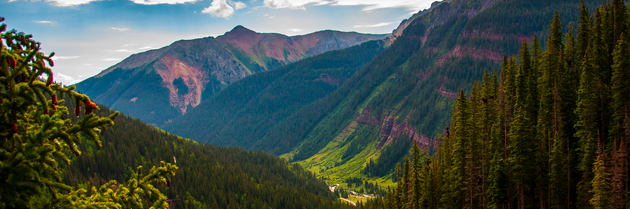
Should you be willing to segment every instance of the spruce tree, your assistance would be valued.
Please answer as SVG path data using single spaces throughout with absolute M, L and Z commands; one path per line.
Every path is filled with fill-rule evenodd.
M 610 134 L 614 139 L 615 145 L 623 142 L 627 144 L 630 137 L 630 120 L 630 83 L 628 82 L 630 78 L 630 45 L 623 34 L 613 54 L 614 56 L 614 60 L 612 82 L 611 92 L 612 98 L 612 103 L 613 121 Z
M 627 164 L 627 153 L 625 143 L 622 141 L 617 149 L 613 151 L 614 153 L 612 161 L 612 175 L 611 184 L 612 188 L 611 199 L 611 207 L 617 209 L 626 208 L 627 195 L 626 186 L 627 178 L 626 180 L 628 167 Z
M 580 18 L 578 23 L 577 42 L 577 53 L 576 57 L 580 59 L 584 58 L 587 52 L 588 52 L 587 48 L 589 47 L 590 40 L 591 40 L 590 36 L 592 21 L 587 7 L 582 0 L 582 5 L 580 11 Z
M 509 182 L 508 177 L 506 173 L 506 166 L 502 156 L 504 156 L 500 148 L 498 142 L 493 144 L 491 150 L 493 156 L 490 167 L 489 182 L 490 188 L 488 189 L 489 203 L 488 208 L 493 209 L 497 209 L 504 208 L 503 206 L 507 199 L 507 189 Z M 492 138 L 496 140 L 492 141 L 498 141 L 498 135 L 496 134 L 502 130 L 494 129 L 498 131 L 493 131 Z
M 624 1 L 622 0 L 613 0 L 612 4 L 614 16 L 614 35 L 615 41 L 619 40 L 624 32 L 627 32 L 628 17 L 626 5 Z
M 579 139 L 579 148 L 578 152 L 580 161 L 577 169 L 582 173 L 578 186 L 578 205 L 582 207 L 588 206 L 589 202 L 592 198 L 589 192 L 592 189 L 591 182 L 594 176 L 593 171 L 593 166 L 595 162 L 597 146 L 599 141 L 598 136 L 598 123 L 600 118 L 597 112 L 599 108 L 599 92 L 597 86 L 599 82 L 598 66 L 593 61 L 597 58 L 592 49 L 592 44 L 590 44 L 582 63 L 581 78 L 580 85 L 578 89 L 578 97 L 576 113 L 578 116 L 578 120 L 575 125 L 577 131 L 576 135 Z
M 591 183 L 592 183 L 593 187 L 590 191 L 593 197 L 588 202 L 596 209 L 610 209 L 610 193 L 611 195 L 610 175 L 606 169 L 605 162 L 601 154 L 600 154 L 594 164 L 593 169 L 594 177 Z
M 402 182 L 402 186 L 401 191 L 402 192 L 401 197 L 403 204 L 402 203 L 403 208 L 408 209 L 411 207 L 411 196 L 412 192 L 411 191 L 410 186 L 414 186 L 412 185 L 411 168 L 411 164 L 410 160 L 408 156 L 405 156 L 403 167 L 403 177 L 401 182 L 399 178 L 399 183 Z
M 404 205 L 404 195 L 405 191 L 402 189 L 404 188 L 403 173 L 400 163 L 397 163 L 396 168 L 396 172 L 397 186 L 394 191 L 394 207 L 397 209 L 403 209 Z
M 531 162 L 529 158 L 531 155 L 531 149 L 528 142 L 532 140 L 528 135 L 531 131 L 528 122 L 528 118 L 525 117 L 526 113 L 520 105 L 515 113 L 514 118 L 510 125 L 511 127 L 509 135 L 511 142 L 510 146 L 508 148 L 510 153 L 508 160 L 510 168 L 511 179 L 517 190 L 518 208 L 525 208 L 527 202 L 526 197 L 526 185 L 528 184 L 527 179 L 530 173 L 530 167 L 529 162 Z
M 614 202 L 613 208 L 618 208 L 625 207 L 625 202 L 627 198 L 625 194 L 627 189 L 626 179 L 628 170 L 627 161 L 627 144 L 630 138 L 630 96 L 630 85 L 627 80 L 630 79 L 630 59 L 627 57 L 630 56 L 630 45 L 626 39 L 624 33 L 619 40 L 616 48 L 613 54 L 614 58 L 611 93 L 612 97 L 612 114 L 613 112 L 611 131 L 610 135 L 613 139 L 614 147 L 618 148 L 612 165 L 616 168 L 613 172 L 613 190 L 612 199 Z M 618 202 L 622 200 L 624 204 Z
M 151 183 L 171 184 L 170 177 L 176 172 L 176 166 L 162 162 L 159 167 L 153 167 L 146 176 L 142 174 L 142 167 L 139 167 L 126 184 L 117 185 L 117 181 L 111 181 L 97 188 L 93 186 L 89 193 L 84 189 L 76 189 L 61 182 L 61 170 L 58 163 L 70 164 L 72 156 L 81 156 L 78 146 L 83 141 L 89 141 L 101 147 L 100 132 L 113 125 L 117 112 L 107 117 L 98 117 L 94 112 L 100 108 L 85 95 L 75 92 L 73 86 L 67 87 L 53 82 L 53 73 L 50 67 L 55 66 L 52 58 L 55 54 L 46 55 L 40 51 L 40 43 L 33 40 L 32 36 L 15 30 L 5 31 L 7 25 L 1 24 L 0 29 L 0 48 L 0 103 L 0 176 L 0 208 L 142 208 L 146 198 L 158 198 L 151 208 L 167 208 L 166 196 L 154 187 Z M 69 114 L 68 107 L 63 105 L 66 99 L 75 102 L 74 116 Z M 68 118 L 79 117 L 74 123 Z M 0 22 L 5 20 L 0 16 Z M 47 78 L 44 82 L 41 77 Z
M 468 113 L 468 101 L 464 93 L 461 89 L 457 100 L 456 109 L 457 111 L 454 116 L 453 139 L 453 148 L 452 167 L 449 174 L 449 190 L 450 208 L 463 208 L 466 194 L 464 182 L 466 171 L 465 172 L 466 160 L 466 146 L 468 139 L 467 132 L 469 116 Z
M 411 208 L 416 209 L 422 208 L 420 205 L 421 199 L 426 198 L 421 195 L 422 190 L 426 190 L 428 188 L 422 188 L 423 181 L 421 178 L 422 167 L 421 160 L 420 151 L 416 143 L 414 141 L 412 148 L 413 165 L 412 174 L 413 172 L 412 179 L 412 187 Z

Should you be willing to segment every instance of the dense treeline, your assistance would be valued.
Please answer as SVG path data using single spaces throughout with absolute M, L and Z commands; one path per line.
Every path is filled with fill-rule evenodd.
M 517 57 L 503 58 L 501 74 L 485 72 L 482 81 L 474 84 L 470 96 L 460 90 L 454 109 L 451 124 L 442 135 L 437 154 L 430 158 L 419 155 L 415 146 L 412 160 L 407 159 L 403 166 L 398 166 L 399 186 L 389 193 L 385 201 L 385 208 L 626 208 L 628 204 L 628 145 L 630 137 L 630 36 L 629 9 L 622 0 L 614 0 L 601 6 L 591 16 L 587 6 L 583 4 L 576 29 L 569 23 L 567 33 L 563 33 L 563 27 L 557 12 L 551 23 L 544 52 L 536 38 L 529 44 L 524 40 Z
M 361 172 L 369 177 L 381 177 L 393 173 L 396 163 L 399 161 L 407 154 L 412 143 L 411 141 L 403 138 L 399 138 L 387 146 L 383 148 L 383 149 L 377 161 L 370 160 Z
M 168 188 L 166 185 L 154 185 L 168 197 L 172 208 L 340 208 L 347 207 L 346 203 L 338 201 L 323 182 L 297 164 L 291 164 L 275 156 L 261 152 L 253 152 L 235 148 L 225 148 L 199 144 L 168 133 L 124 115 L 119 115 L 116 120 L 115 125 L 102 132 L 101 139 L 103 146 L 99 148 L 89 141 L 80 145 L 79 149 L 84 151 L 83 156 L 72 158 L 72 164 L 64 169 L 63 181 L 70 185 L 86 188 L 111 180 L 125 182 L 132 173 L 132 168 L 139 166 L 146 168 L 163 161 L 175 164 L 179 167 Z M 112 111 L 102 105 L 98 115 L 109 115 Z M 74 105 L 68 104 L 71 110 Z
M 495 16 L 496 10 L 510 11 L 510 15 L 521 15 L 511 11 L 517 11 L 511 4 L 521 5 L 520 1 L 476 1 L 454 1 L 442 4 L 433 11 L 414 20 L 390 47 L 379 55 L 341 87 L 326 97 L 296 112 L 283 122 L 285 128 L 272 130 L 275 135 L 291 138 L 303 137 L 304 143 L 294 151 L 292 160 L 299 161 L 307 159 L 315 154 L 322 148 L 341 133 L 359 113 L 368 113 L 379 119 L 392 116 L 399 124 L 407 123 L 417 132 L 429 137 L 437 136 L 449 123 L 452 111 L 449 104 L 454 100 L 448 94 L 457 92 L 459 88 L 465 88 L 466 92 L 470 92 L 468 87 L 483 76 L 484 70 L 499 67 L 501 53 L 513 54 L 517 52 L 523 37 L 533 38 L 535 34 L 541 34 L 545 24 L 537 23 L 544 26 L 519 29 L 520 32 L 495 29 L 494 24 L 499 28 L 503 25 L 520 28 L 533 19 L 545 18 L 548 22 L 555 9 L 579 8 L 580 2 L 567 0 L 534 3 L 530 6 L 517 9 L 531 15 L 518 19 L 503 19 Z M 440 13 L 457 14 L 477 13 L 479 15 L 452 15 L 442 23 L 433 26 L 432 22 L 441 18 Z M 494 26 L 474 36 L 469 34 L 476 31 L 480 23 Z M 490 56 L 477 56 L 482 53 L 497 54 L 497 58 Z M 600 3 L 599 1 L 589 0 L 585 4 L 592 5 Z M 481 9 L 485 4 L 493 4 L 490 8 Z M 576 15 L 572 15 L 568 20 L 577 21 Z M 397 162 L 401 159 L 387 159 L 382 160 Z M 369 112 L 363 108 L 369 107 Z M 392 171 L 391 167 L 386 170 Z

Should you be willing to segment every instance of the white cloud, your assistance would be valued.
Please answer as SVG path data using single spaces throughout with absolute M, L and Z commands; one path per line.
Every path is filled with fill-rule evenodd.
M 236 1 L 237 2 L 233 2 L 234 8 L 236 10 L 242 9 L 247 7 L 247 5 L 246 4 L 242 2 Z
M 56 60 L 60 60 L 75 59 L 81 57 L 79 56 L 60 56 L 55 55 L 52 59 L 56 61 Z
M 137 4 L 149 5 L 166 4 L 176 4 L 193 3 L 199 0 L 129 0 Z
M 109 29 L 122 32 L 127 31 L 130 29 L 128 28 L 122 28 L 112 27 Z
M 290 9 L 300 9 L 304 10 L 305 8 L 304 6 L 308 4 L 321 4 L 322 2 L 326 2 L 328 1 L 320 0 L 264 0 L 263 4 L 267 7 L 275 9 L 287 8 Z
M 228 5 L 226 0 L 213 0 L 210 6 L 202 10 L 202 14 L 203 13 L 209 14 L 215 17 L 223 18 L 228 19 L 233 15 L 235 11 L 234 8 L 229 5 Z
M 107 62 L 115 61 L 119 61 L 123 59 L 119 58 L 105 58 L 101 60 L 104 61 L 109 61 Z
M 56 81 L 62 81 L 60 82 L 66 85 L 69 85 L 77 83 L 81 81 L 81 79 L 74 79 L 73 77 L 60 73 L 55 73 L 54 76 Z
M 288 31 L 296 33 L 304 31 L 301 29 L 288 29 Z
M 396 22 L 381 22 L 383 23 L 379 23 L 370 25 L 358 25 L 352 26 L 355 28 L 368 28 L 381 27 L 390 25 Z
M 377 9 L 392 8 L 404 8 L 408 10 L 417 12 L 418 11 L 429 8 L 435 0 L 264 0 L 263 4 L 266 7 L 277 9 L 285 8 L 292 9 L 305 9 L 305 6 L 311 4 L 316 6 L 329 4 L 336 6 L 364 6 L 363 11 L 368 11 Z
M 42 20 L 40 21 L 33 21 L 33 22 L 41 24 L 43 24 L 56 25 L 57 22 L 55 21 Z
M 46 0 L 46 2 L 54 3 L 52 4 L 59 7 L 68 7 L 80 5 L 85 4 L 87 4 L 93 1 L 97 1 L 95 0 Z
M 138 49 L 139 50 L 146 50 L 153 49 L 155 48 L 150 46 L 146 46 Z
M 129 53 L 129 52 L 133 53 L 137 52 L 135 50 L 123 49 L 118 49 L 116 50 L 105 50 L 103 51 L 112 52 L 122 52 Z

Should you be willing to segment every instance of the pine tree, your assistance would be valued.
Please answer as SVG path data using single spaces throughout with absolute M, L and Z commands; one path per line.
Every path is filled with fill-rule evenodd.
M 117 185 L 117 181 L 111 181 L 97 188 L 93 186 L 90 194 L 84 189 L 76 189 L 61 182 L 62 171 L 58 164 L 63 163 L 70 164 L 71 155 L 80 156 L 81 152 L 78 148 L 82 141 L 86 140 L 101 147 L 99 136 L 101 131 L 114 124 L 114 120 L 118 113 L 114 113 L 107 117 L 98 117 L 94 112 L 100 108 L 86 96 L 74 91 L 74 86 L 67 87 L 53 83 L 53 71 L 45 65 L 54 66 L 53 53 L 47 56 L 40 51 L 40 43 L 32 40 L 32 36 L 12 30 L 5 33 L 6 25 L 2 24 L 0 28 L 0 41 L 0 62 L 0 84 L 2 91 L 0 95 L 0 156 L 0 208 L 141 208 L 146 198 L 158 198 L 151 208 L 167 208 L 166 197 L 150 183 L 156 182 L 171 185 L 170 178 L 176 172 L 176 166 L 162 162 L 160 167 L 153 167 L 147 175 L 142 175 L 140 166 L 125 185 Z M 72 125 L 67 107 L 62 105 L 65 99 L 73 100 L 76 105 L 74 112 L 78 118 L 82 106 L 84 114 Z M 39 79 L 44 76 L 48 77 L 45 82 Z M 0 16 L 0 22 L 5 20 Z M 112 189 L 116 184 L 117 189 Z
M 405 191 L 402 189 L 404 188 L 403 173 L 400 163 L 397 163 L 396 168 L 396 172 L 397 184 L 397 188 L 395 188 L 394 193 L 394 207 L 397 209 L 403 209 L 404 205 L 404 195 Z
M 630 130 L 629 125 L 630 121 L 630 84 L 628 79 L 630 79 L 630 57 L 630 45 L 623 34 L 613 54 L 614 56 L 613 74 L 611 91 L 612 95 L 612 103 L 613 121 L 610 134 L 614 139 L 616 145 L 621 142 L 628 143 L 630 138 Z
M 588 206 L 589 202 L 592 198 L 589 192 L 592 189 L 591 182 L 594 176 L 593 171 L 593 167 L 595 160 L 598 140 L 598 122 L 600 118 L 597 112 L 599 108 L 599 92 L 597 87 L 599 80 L 598 68 L 593 61 L 596 59 L 591 43 L 588 48 L 587 53 L 584 58 L 582 63 L 581 78 L 580 85 L 578 91 L 578 97 L 576 113 L 579 119 L 575 125 L 577 130 L 576 135 L 579 139 L 579 165 L 578 169 L 582 174 L 578 187 L 578 205 L 582 207 Z
M 468 138 L 467 135 L 468 129 L 467 131 L 469 117 L 468 112 L 468 101 L 464 93 L 461 89 L 457 100 L 455 117 L 453 131 L 454 140 L 453 142 L 452 167 L 449 174 L 449 186 L 448 190 L 449 192 L 450 208 L 460 208 L 464 207 L 466 194 L 464 182 L 466 171 L 465 172 L 466 158 L 466 146 Z
M 562 137 L 562 117 L 561 102 L 559 84 L 561 82 L 560 77 L 563 71 L 562 61 L 562 56 L 563 48 L 560 18 L 556 11 L 549 30 L 550 35 L 547 41 L 547 48 L 542 59 L 541 74 L 538 85 L 540 96 L 540 102 L 538 114 L 537 135 L 539 146 L 550 148 L 549 157 L 549 182 L 550 191 L 548 199 L 552 199 L 553 207 L 560 207 L 564 205 L 566 192 L 566 182 L 565 177 L 567 173 L 565 169 L 566 158 L 564 148 L 566 147 Z
M 613 208 L 625 207 L 625 204 L 618 203 L 615 201 L 625 201 L 626 197 L 625 193 L 626 189 L 627 164 L 626 145 L 629 141 L 630 137 L 630 96 L 630 85 L 627 80 L 630 79 L 630 59 L 627 57 L 630 56 L 630 46 L 622 33 L 618 44 L 613 54 L 614 58 L 612 82 L 611 92 L 612 96 L 612 103 L 613 121 L 610 135 L 613 139 L 614 145 L 619 150 L 614 157 L 613 165 L 615 169 L 613 172 L 613 193 L 612 200 L 616 202 Z
M 625 143 L 621 142 L 618 148 L 614 150 L 613 161 L 612 166 L 613 166 L 611 186 L 612 186 L 611 203 L 612 208 L 626 208 L 627 194 L 626 190 L 627 172 L 628 167 L 627 164 L 627 153 Z
M 402 186 L 401 190 L 402 194 L 402 198 L 403 205 L 402 203 L 403 208 L 407 209 L 411 208 L 411 196 L 412 192 L 410 188 L 410 186 L 414 186 L 412 185 L 411 168 L 411 164 L 410 160 L 408 156 L 406 156 L 404 160 L 403 169 L 403 177 L 401 182 L 399 179 L 399 183 L 402 182 Z
M 609 182 L 610 180 L 609 174 L 606 170 L 605 162 L 601 154 L 600 154 L 594 164 L 593 169 L 594 177 L 591 183 L 592 183 L 593 187 L 590 191 L 592 193 L 592 197 L 588 202 L 596 209 L 606 209 L 610 208 L 610 195 L 611 187 Z
M 510 153 L 509 156 L 508 161 L 510 165 L 510 169 L 511 179 L 516 187 L 518 196 L 518 208 L 525 208 L 527 200 L 525 198 L 527 179 L 528 175 L 530 172 L 528 163 L 530 162 L 531 150 L 528 142 L 532 140 L 528 136 L 530 129 L 528 123 L 528 118 L 525 117 L 526 113 L 520 105 L 515 113 L 514 118 L 510 125 L 511 127 L 509 135 L 511 142 L 510 146 L 508 148 Z
M 577 44 L 577 55 L 576 57 L 580 59 L 585 57 L 586 53 L 588 52 L 587 47 L 588 49 L 591 38 L 590 37 L 592 21 L 587 7 L 584 3 L 584 1 L 582 1 L 582 5 L 580 11 L 580 19 L 578 23 Z
M 416 143 L 414 141 L 412 148 L 413 163 L 412 190 L 411 204 L 411 208 L 416 209 L 421 208 L 421 199 L 427 198 L 421 194 L 422 190 L 425 190 L 429 188 L 422 188 L 423 182 L 421 178 L 422 166 L 420 151 Z
M 612 4 L 614 16 L 614 39 L 615 41 L 619 40 L 624 32 L 627 32 L 628 17 L 626 5 L 624 1 L 622 0 L 613 0 Z
M 503 206 L 507 199 L 507 188 L 509 181 L 506 172 L 506 168 L 505 163 L 502 157 L 503 153 L 499 147 L 499 143 L 493 143 L 491 151 L 493 154 L 493 156 L 490 167 L 489 181 L 490 187 L 488 190 L 489 202 L 488 208 L 495 209 L 504 208 Z M 499 136 L 495 133 L 501 132 L 502 130 L 494 129 L 498 131 L 493 131 L 493 141 L 498 141 Z

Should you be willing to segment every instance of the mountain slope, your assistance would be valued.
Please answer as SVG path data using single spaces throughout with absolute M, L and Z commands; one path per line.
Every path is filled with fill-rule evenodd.
M 110 180 L 116 180 L 124 184 L 137 166 L 143 166 L 144 172 L 163 161 L 176 164 L 179 168 L 171 181 L 171 186 L 154 185 L 167 196 L 171 208 L 349 208 L 350 206 L 338 200 L 323 182 L 297 164 L 293 164 L 272 155 L 260 152 L 252 152 L 237 148 L 226 148 L 200 144 L 163 131 L 128 116 L 119 115 L 112 127 L 102 132 L 101 139 L 103 146 L 99 148 L 93 143 L 82 143 L 79 148 L 84 153 L 79 157 L 75 157 L 70 165 L 62 164 L 64 172 L 63 181 L 72 186 L 88 189 L 93 185 L 99 185 Z M 97 114 L 106 116 L 114 112 L 104 106 L 100 106 L 101 111 L 96 111 Z M 67 106 L 72 107 L 69 101 Z
M 278 138 L 271 140 L 261 140 L 276 126 L 288 116 L 302 107 L 327 95 L 345 82 L 358 70 L 383 50 L 384 41 L 369 41 L 360 45 L 341 50 L 328 52 L 287 65 L 271 71 L 258 73 L 233 83 L 211 98 L 207 99 L 187 114 L 165 126 L 165 129 L 182 136 L 189 137 L 201 142 L 227 146 L 237 146 L 248 149 L 263 150 L 277 154 L 286 153 L 298 145 L 299 141 L 289 141 Z
M 200 115 L 205 118 L 222 118 L 218 123 L 225 128 L 215 132 L 203 132 L 204 123 L 191 122 L 189 130 L 184 126 L 178 126 L 180 133 L 201 141 L 267 151 L 301 163 L 307 169 L 333 179 L 340 177 L 387 177 L 393 170 L 394 165 L 407 153 L 413 142 L 432 152 L 436 145 L 435 137 L 443 131 L 449 123 L 452 112 L 452 102 L 461 87 L 468 93 L 474 81 L 480 79 L 484 72 L 498 68 L 504 54 L 515 54 L 523 40 L 532 41 L 535 36 L 545 36 L 549 19 L 556 10 L 564 17 L 563 24 L 577 21 L 580 2 L 574 1 L 459 0 L 437 3 L 429 10 L 420 12 L 402 23 L 399 29 L 385 43 L 388 47 L 338 88 L 317 100 L 302 105 L 279 118 L 269 112 L 269 108 L 231 109 L 237 113 L 224 115 L 213 113 L 214 106 L 207 106 L 197 110 L 198 114 L 185 115 L 180 120 L 198 121 L 195 116 Z M 263 95 L 236 82 L 233 86 L 251 94 L 243 102 L 252 107 L 265 107 L 272 103 L 287 100 L 258 100 L 256 95 Z M 592 8 L 600 2 L 593 0 L 585 2 Z M 271 71 L 268 75 L 284 73 Z M 266 82 L 275 82 L 274 78 Z M 293 64 L 302 65 L 301 61 Z
M 388 35 L 379 35 L 361 34 L 352 32 L 322 31 L 306 35 L 289 37 L 281 34 L 265 34 L 257 33 L 242 26 L 238 26 L 218 38 L 208 37 L 199 39 L 178 41 L 166 47 L 133 55 L 95 76 L 77 84 L 77 88 L 98 102 L 160 127 L 180 115 L 185 114 L 189 108 L 199 105 L 204 98 L 209 98 L 228 84 L 255 73 L 269 70 L 307 57 L 316 55 L 327 51 L 346 48 L 369 40 L 382 39 Z
M 282 156 L 301 163 L 306 168 L 325 176 L 346 178 L 350 176 L 367 177 L 379 177 L 392 173 L 394 167 L 408 152 L 412 141 L 432 153 L 435 149 L 436 143 L 435 137 L 448 126 L 452 112 L 452 102 L 461 87 L 468 93 L 474 81 L 480 79 L 485 71 L 498 68 L 504 54 L 515 54 L 524 39 L 531 41 L 535 35 L 539 37 L 546 35 L 548 21 L 556 10 L 565 18 L 562 23 L 577 22 L 580 3 L 575 1 L 544 1 L 480 0 L 474 1 L 454 0 L 449 3 L 442 3 L 431 11 L 416 18 L 392 44 L 354 77 L 330 95 L 298 111 L 284 122 L 284 129 L 269 130 L 286 140 L 303 140 L 302 145 L 293 151 Z M 292 132 L 295 127 L 309 127 L 302 133 Z M 586 1 L 591 9 L 598 1 Z

